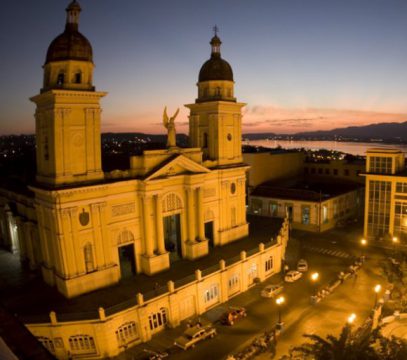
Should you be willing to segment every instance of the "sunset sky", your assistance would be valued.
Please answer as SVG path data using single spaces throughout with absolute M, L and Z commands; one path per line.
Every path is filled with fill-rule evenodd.
M 243 128 L 244 133 L 265 132 L 291 133 L 381 122 L 407 122 L 407 0 L 174 0 L 79 0 L 83 10 L 80 21 L 80 30 L 92 43 L 96 67 L 94 84 L 98 90 L 110 92 L 103 101 L 102 131 L 120 132 L 135 131 L 151 133 L 164 133 L 161 118 L 164 106 L 168 106 L 170 114 L 181 106 L 177 132 L 187 132 L 188 113 L 183 104 L 194 102 L 196 97 L 196 84 L 200 67 L 209 58 L 212 27 L 217 24 L 222 42 L 222 55 L 233 67 L 237 100 L 248 104 L 244 111 Z M 27 98 L 38 93 L 42 85 L 42 70 L 48 45 L 64 29 L 67 0 L 20 0 L 3 2 L 0 29 L 2 49 L 0 60 L 0 134 L 34 133 L 34 106 Z

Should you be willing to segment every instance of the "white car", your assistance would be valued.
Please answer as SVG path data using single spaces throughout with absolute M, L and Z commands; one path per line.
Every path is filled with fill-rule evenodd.
M 175 340 L 174 345 L 179 347 L 185 350 L 195 347 L 195 344 L 205 339 L 209 338 L 213 338 L 217 333 L 216 329 L 210 326 L 204 327 L 199 327 L 195 326 L 186 330 L 183 335 Z
M 261 291 L 261 295 L 262 297 L 271 298 L 280 293 L 283 291 L 283 286 L 281 285 L 268 285 Z
M 304 259 L 300 259 L 297 264 L 297 271 L 301 272 L 305 272 L 308 271 L 308 264 L 306 260 Z
M 284 280 L 287 282 L 293 282 L 297 280 L 302 277 L 302 273 L 298 271 L 292 270 L 294 271 L 289 271 L 285 276 Z

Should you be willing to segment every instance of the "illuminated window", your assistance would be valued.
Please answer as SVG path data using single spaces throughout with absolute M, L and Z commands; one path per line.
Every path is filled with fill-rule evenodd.
M 134 321 L 132 321 L 124 324 L 117 329 L 115 333 L 116 333 L 116 337 L 120 345 L 125 344 L 129 344 L 127 343 L 134 341 L 132 340 L 138 339 L 138 336 L 136 324 Z
M 268 272 L 272 270 L 273 268 L 273 257 L 271 257 L 265 261 L 265 271 Z
M 86 335 L 74 335 L 76 336 L 71 336 L 69 339 L 69 346 L 72 353 L 75 354 L 95 353 L 96 352 L 96 348 L 94 340 L 92 336 Z
M 91 272 L 95 270 L 94 264 L 93 253 L 92 245 L 89 243 L 87 243 L 84 248 L 84 254 L 85 264 L 85 268 L 87 273 Z
M 150 330 L 153 330 L 157 328 L 165 326 L 165 325 L 167 322 L 167 311 L 165 308 L 161 308 L 159 312 L 149 315 L 149 320 Z
M 57 85 L 59 85 L 59 86 L 63 85 L 65 80 L 65 76 L 64 73 L 59 73 L 57 79 Z
M 219 288 L 218 284 L 213 284 L 208 289 L 204 291 L 204 301 L 205 303 L 210 302 L 213 300 L 217 300 L 218 298 L 219 292 Z
M 55 353 L 55 349 L 54 344 L 52 340 L 46 337 L 37 337 L 37 339 L 49 352 L 54 353 Z
M 302 224 L 308 225 L 309 223 L 310 225 L 310 206 L 302 206 Z

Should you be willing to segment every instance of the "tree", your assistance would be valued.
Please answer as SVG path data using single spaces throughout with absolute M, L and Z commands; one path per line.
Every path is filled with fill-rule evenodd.
M 305 334 L 304 337 L 308 338 L 312 343 L 305 343 L 298 347 L 293 349 L 302 355 L 311 356 L 317 360 L 357 360 L 361 359 L 365 360 L 376 359 L 375 352 L 370 346 L 369 339 L 365 336 L 355 336 L 357 332 L 352 332 L 351 325 L 346 324 L 343 328 L 339 337 L 328 335 L 325 340 L 321 336 L 314 334 Z
M 361 327 L 353 331 L 351 325 L 346 324 L 343 328 L 339 337 L 328 335 L 325 339 L 318 335 L 314 334 L 305 334 L 304 337 L 308 338 L 310 341 L 292 349 L 296 356 L 300 355 L 304 358 L 308 359 L 323 360 L 398 360 L 407 359 L 407 341 L 395 337 L 387 338 L 382 335 L 380 326 L 372 331 L 371 326 Z

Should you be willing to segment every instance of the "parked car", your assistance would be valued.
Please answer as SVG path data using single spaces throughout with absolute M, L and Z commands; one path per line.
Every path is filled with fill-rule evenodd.
M 187 329 L 184 334 L 175 340 L 174 345 L 179 347 L 185 350 L 195 347 L 196 343 L 208 338 L 213 338 L 217 333 L 215 328 L 211 326 L 207 326 L 205 327 L 192 327 Z
M 275 285 L 268 285 L 261 291 L 261 295 L 262 297 L 271 298 L 277 295 L 283 291 L 283 286 L 279 284 Z
M 226 325 L 234 325 L 234 323 L 238 320 L 247 316 L 247 313 L 245 308 L 241 307 L 230 307 L 228 311 L 222 315 L 221 320 L 221 324 Z
M 284 280 L 287 282 L 293 282 L 297 280 L 302 277 L 302 273 L 298 271 L 292 270 L 293 271 L 289 271 L 285 276 Z
M 168 357 L 168 353 L 166 352 L 161 352 L 153 351 L 145 349 L 144 348 L 144 353 L 145 351 L 148 355 L 148 360 L 160 360 L 165 358 Z
M 306 260 L 304 259 L 300 259 L 297 264 L 297 270 L 300 272 L 304 272 L 308 271 L 308 264 Z

